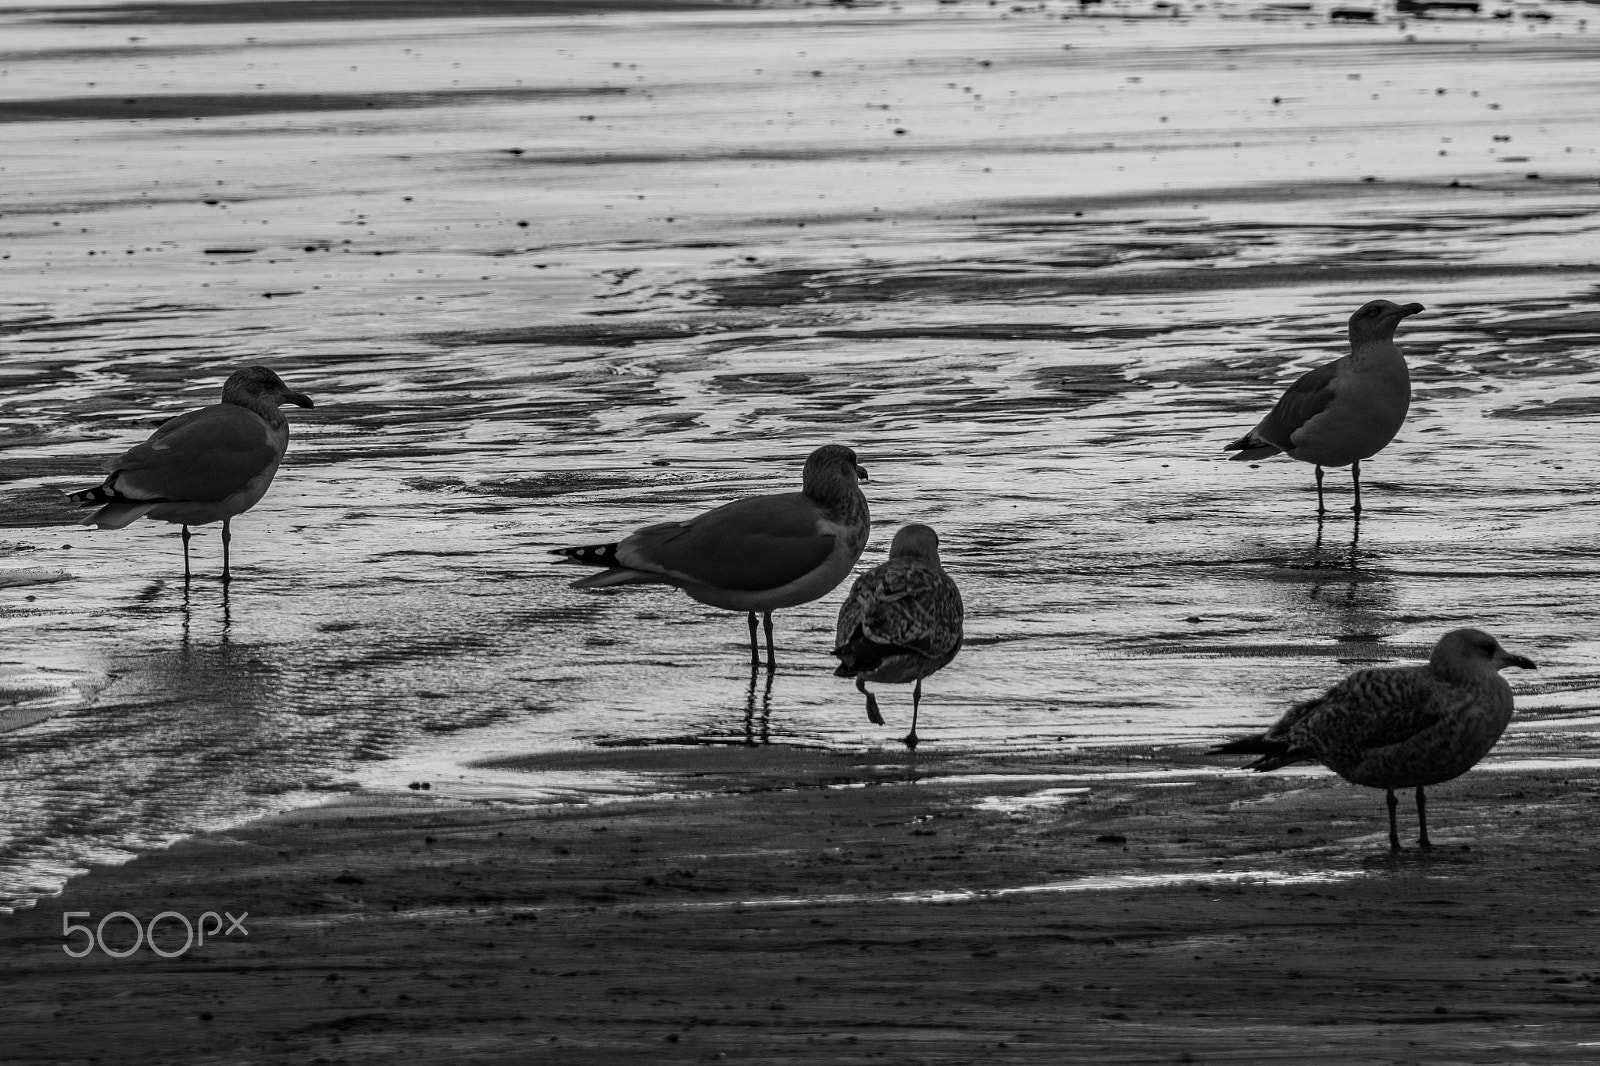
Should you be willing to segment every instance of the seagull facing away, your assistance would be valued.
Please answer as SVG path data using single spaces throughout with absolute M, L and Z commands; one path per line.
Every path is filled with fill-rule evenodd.
M 1400 319 L 1426 310 L 1419 302 L 1400 305 L 1381 299 L 1368 302 L 1349 318 L 1350 354 L 1311 370 L 1294 382 L 1262 421 L 1249 433 L 1227 446 L 1233 460 L 1252 460 L 1282 453 L 1315 466 L 1319 516 L 1325 512 L 1323 493 L 1324 466 L 1351 466 L 1355 515 L 1361 515 L 1360 462 L 1378 453 L 1393 440 L 1404 422 L 1411 396 L 1407 365 L 1393 338 Z
M 1535 669 L 1533 660 L 1505 651 L 1494 637 L 1480 630 L 1464 628 L 1448 632 L 1436 643 L 1427 666 L 1358 670 L 1317 698 L 1295 705 L 1265 733 L 1235 740 L 1212 749 L 1211 754 L 1251 754 L 1261 756 L 1247 767 L 1262 773 L 1299 761 L 1321 762 L 1352 783 L 1386 790 L 1391 851 L 1401 850 L 1396 823 L 1396 788 L 1415 787 L 1421 848 L 1431 848 L 1427 832 L 1424 788 L 1463 775 L 1490 751 L 1513 716 L 1512 691 L 1498 671 L 1508 666 Z
M 764 621 L 768 671 L 775 670 L 772 612 L 815 600 L 832 590 L 850 573 L 866 545 L 870 523 L 868 505 L 858 483 L 868 476 L 849 447 L 829 444 L 814 451 L 805 463 L 801 492 L 743 498 L 683 521 L 650 525 L 617 542 L 553 550 L 575 563 L 606 568 L 603 572 L 573 582 L 572 588 L 594 589 L 634 583 L 664 583 L 678 587 L 696 601 L 727 610 L 748 612 L 752 673 L 761 666 L 756 633 L 758 611 Z
M 869 720 L 878 725 L 884 724 L 875 695 L 866 688 L 866 683 L 913 683 L 913 724 L 903 743 L 913 751 L 919 742 L 916 727 L 923 679 L 947 665 L 956 655 L 963 640 L 963 605 L 957 586 L 941 567 L 936 531 L 926 525 L 912 524 L 899 529 L 892 543 L 889 560 L 857 578 L 839 614 L 834 653 L 841 661 L 835 675 L 856 678 L 856 688 L 866 696 Z
M 290 426 L 278 406 L 286 402 L 308 409 L 314 405 L 306 395 L 290 390 L 274 371 L 256 365 L 235 371 L 224 384 L 220 403 L 176 416 L 160 426 L 150 438 L 102 466 L 110 474 L 100 486 L 68 494 L 67 499 L 77 505 L 99 507 L 81 523 L 101 529 L 120 529 L 143 517 L 181 525 L 186 581 L 190 578 L 189 551 L 190 527 L 222 520 L 223 583 L 231 581 L 229 561 L 230 520 L 257 504 L 267 492 L 287 448 Z

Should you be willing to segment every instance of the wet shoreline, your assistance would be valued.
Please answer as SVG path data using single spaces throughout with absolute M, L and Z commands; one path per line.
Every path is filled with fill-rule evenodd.
M 473 1057 L 486 1061 L 686 1062 L 718 1057 L 833 1063 L 890 1055 L 930 1061 L 1060 1062 L 1155 1061 L 1374 1061 L 1402 1048 L 1411 1062 L 1586 1061 L 1593 950 L 1590 852 L 1568 846 L 1592 818 L 1594 771 L 1475 772 L 1431 795 L 1435 851 L 1387 856 L 1381 794 L 1322 775 L 1184 774 L 1182 755 L 985 760 L 752 749 L 653 753 L 658 781 L 685 794 L 533 808 L 372 793 L 194 839 L 115 870 L 98 871 L 0 929 L 11 964 L 4 990 L 18 1062 L 77 1061 L 114 1052 L 126 1062 L 249 1056 L 255 1061 L 304 1061 L 317 1055 L 357 1062 Z M 62 913 L 144 912 L 156 900 L 175 914 L 247 910 L 248 940 L 217 938 L 169 962 L 141 949 L 126 959 L 60 953 Z M 182 931 L 170 919 L 158 946 L 178 952 Z M 119 953 L 132 938 L 114 924 L 105 939 Z
M 125 1022 L 149 1059 L 173 1030 L 200 1056 L 272 1043 L 284 1062 L 334 1043 L 384 1062 L 395 1027 L 447 1042 L 497 996 L 516 1001 L 483 1037 L 486 1057 L 536 1032 L 581 1040 L 574 1062 L 750 1053 L 841 1063 L 851 1034 L 887 1053 L 1025 1061 L 1011 1007 L 952 1030 L 940 1016 L 879 1030 L 935 974 L 993 973 L 923 1000 L 951 1012 L 1021 974 L 1038 977 L 1021 1001 L 1064 1015 L 1035 1048 L 1041 1061 L 1138 1059 L 1141 1046 L 1237 1057 L 1228 1027 L 1274 1026 L 1281 957 L 1331 952 L 1295 1009 L 1365 1061 L 1424 1016 L 1435 1061 L 1496 1060 L 1494 1019 L 1580 1027 L 1542 980 L 1589 972 L 1548 937 L 1587 951 L 1586 858 L 1543 827 L 1582 834 L 1592 785 L 1600 653 L 1583 589 L 1597 569 L 1593 358 L 1597 165 L 1581 71 L 1600 46 L 1568 4 L 1553 25 L 1418 21 L 1358 27 L 1207 16 L 1135 21 L 934 3 L 896 8 L 670 10 L 517 20 L 492 3 L 448 19 L 294 23 L 252 5 L 148 6 L 150 22 L 69 26 L 8 14 L 0 104 L 12 151 L 0 216 L 0 382 L 0 798 L 9 813 L 0 858 L 13 1023 L 42 1034 L 82 982 L 95 988 L 70 1052 L 87 1056 Z M 544 552 L 794 483 L 806 452 L 838 439 L 872 469 L 870 566 L 906 520 L 936 525 L 969 609 L 967 649 L 927 687 L 922 781 L 904 780 L 905 692 L 885 693 L 886 729 L 872 727 L 826 654 L 839 592 L 778 616 L 779 673 L 750 681 L 741 620 L 660 589 L 578 593 Z M 1490 761 L 1438 797 L 1444 856 L 1384 865 L 1380 796 L 1323 778 L 1200 773 L 1154 787 L 1118 782 L 1109 748 L 1144 768 L 1188 767 L 1207 743 L 1257 727 L 1354 666 L 1408 661 L 1455 625 L 1481 625 L 1541 662 L 1539 675 L 1513 678 L 1519 715 Z M 175 530 L 143 524 L 112 535 L 78 529 L 57 495 L 169 416 L 210 401 L 231 368 L 270 364 L 318 405 L 292 414 L 290 452 L 271 495 L 235 525 L 235 585 L 223 596 L 214 528 L 196 540 L 197 579 L 185 589 Z M 1427 304 L 1402 332 L 1415 398 L 1402 438 L 1363 471 L 1368 510 L 1357 532 L 1337 478 L 1320 524 L 1307 467 L 1228 463 L 1221 450 L 1294 375 L 1342 350 L 1344 317 L 1374 295 Z M 114 959 L 74 969 L 59 951 L 62 909 L 149 911 L 167 896 L 265 915 L 219 1001 L 176 986 L 123 1001 Z M 666 1025 L 724 1010 L 705 959 L 739 959 L 737 901 L 793 898 L 793 956 L 742 978 L 763 993 L 729 1048 Z M 1467 987 L 1468 1019 L 1375 1004 L 1357 928 L 1373 908 L 1398 949 L 1379 984 L 1416 991 L 1407 963 Z M 1105 984 L 1146 986 L 1158 1011 L 1209 981 L 1224 945 L 1238 1013 L 1199 1008 L 1155 1037 Z M 1203 884 L 888 905 L 895 893 L 985 891 L 1199 870 Z M 1004 968 L 1005 950 L 1093 897 L 1071 955 Z M 1554 887 L 1528 904 L 1540 925 L 1519 940 L 1492 890 L 1537 866 Z M 767 998 L 831 968 L 850 975 L 807 1020 L 768 1009 Z M 680 981 L 695 997 L 636 1014 L 614 1046 L 600 1017 L 626 985 L 667 1001 Z M 863 967 L 894 938 L 938 941 L 927 970 L 902 946 L 883 999 Z M 630 939 L 653 920 L 677 923 L 643 982 Z M 557 918 L 574 934 L 483 949 L 475 922 L 531 934 Z M 383 1009 L 364 1008 L 328 959 L 389 983 Z M 816 869 L 768 857 L 758 826 L 787 826 Z M 1281 937 L 1250 925 L 1262 906 L 1323 909 Z M 1218 882 L 1221 873 L 1356 874 L 1324 885 Z M 485 987 L 422 995 L 434 974 L 487 968 Z M 568 849 L 559 870 L 504 843 L 520 833 Z M 724 882 L 664 876 L 726 854 L 739 871 Z M 1229 902 L 1216 924 L 1186 925 L 1200 885 Z M 461 842 L 448 862 L 425 861 L 428 835 Z M 847 836 L 883 854 L 834 864 Z M 1149 944 L 1117 960 L 1096 937 Z M 1331 1020 L 1316 997 L 1361 1004 Z

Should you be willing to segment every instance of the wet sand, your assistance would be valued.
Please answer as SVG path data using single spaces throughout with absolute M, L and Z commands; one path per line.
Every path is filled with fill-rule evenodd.
M 413 795 L 370 796 L 205 836 L 74 881 L 65 894 L 0 926 L 0 1004 L 11 1062 L 529 1062 L 1062 1063 L 1155 1062 L 1480 1063 L 1593 1061 L 1599 928 L 1593 894 L 1600 862 L 1588 841 L 1600 792 L 1592 771 L 1481 772 L 1432 791 L 1433 853 L 1387 857 L 1381 795 L 1322 776 L 1218 776 L 1180 750 L 1103 753 L 1091 759 L 862 758 L 770 748 L 638 753 L 538 762 L 567 771 L 598 760 L 651 774 L 678 798 L 537 809 L 447 803 Z M 67 958 L 60 949 L 63 911 L 152 913 L 247 912 L 248 937 L 219 938 L 170 962 L 152 956 Z
M 166 5 L 7 17 L 5 246 L 0 489 L 2 906 L 0 1031 L 17 1062 L 222 1061 L 1582 1062 L 1593 1059 L 1595 720 L 1600 654 L 1586 588 L 1599 573 L 1596 414 L 1592 37 L 1575 22 L 1350 27 L 1227 19 L 1062 19 L 1078 9 L 946 5 L 789 11 L 607 5 L 604 15 L 522 20 L 567 8 L 484 2 L 443 20 L 414 5 Z M 884 695 L 890 728 L 873 730 L 825 652 L 838 594 L 779 616 L 782 670 L 762 691 L 743 676 L 743 621 L 657 589 L 597 598 L 570 591 L 543 551 L 754 492 L 787 490 L 808 447 L 847 434 L 873 472 L 874 562 L 901 520 L 936 524 L 969 606 L 969 647 L 929 687 L 915 769 L 893 745 L 908 710 L 903 690 Z M 1432 793 L 1433 855 L 1387 858 L 1381 795 L 1322 776 L 1206 773 L 1195 753 L 1359 665 L 1406 660 L 1456 624 L 1485 624 L 1542 669 L 1513 679 L 1520 716 L 1485 767 Z M 170 414 L 205 401 L 240 362 L 267 362 L 313 394 L 272 495 L 236 526 L 234 590 L 175 581 L 177 543 L 165 527 L 96 536 L 71 527 L 57 496 Z M 1307 468 L 1223 463 L 1220 452 L 1296 373 L 1340 350 L 1343 317 L 1376 294 L 1430 305 L 1403 337 L 1417 393 L 1405 434 L 1367 470 L 1369 512 L 1358 537 L 1343 510 L 1316 525 Z M 64 955 L 63 913 L 249 911 L 248 931 L 172 958 Z

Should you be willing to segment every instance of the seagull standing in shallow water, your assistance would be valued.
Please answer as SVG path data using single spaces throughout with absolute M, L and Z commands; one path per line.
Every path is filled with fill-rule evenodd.
M 949 663 L 959 651 L 963 637 L 963 604 L 956 584 L 941 568 L 936 531 L 925 525 L 910 524 L 898 531 L 891 545 L 890 559 L 857 579 L 840 611 L 834 653 L 841 661 L 835 675 L 856 678 L 856 688 L 866 696 L 868 717 L 875 724 L 884 724 L 875 696 L 866 687 L 866 682 L 903 683 L 914 681 L 912 725 L 903 742 L 913 751 L 919 742 L 916 727 L 923 679 Z
M 1459 629 L 1447 633 L 1434 645 L 1428 666 L 1358 670 L 1317 698 L 1295 705 L 1265 733 L 1219 745 L 1211 754 L 1251 754 L 1261 756 L 1247 767 L 1262 773 L 1299 761 L 1321 762 L 1352 783 L 1386 790 L 1391 851 L 1401 850 L 1396 823 L 1396 788 L 1415 787 L 1421 848 L 1431 848 L 1427 832 L 1424 788 L 1462 775 L 1492 750 L 1513 715 L 1513 693 L 1498 671 L 1508 666 L 1535 669 L 1533 660 L 1505 651 L 1493 636 L 1477 629 Z
M 1354 491 L 1354 514 L 1360 516 L 1360 461 L 1376 454 L 1395 438 L 1405 419 L 1411 397 L 1407 364 L 1392 338 L 1401 319 L 1426 310 L 1419 302 L 1400 305 L 1381 299 L 1368 302 L 1349 319 L 1350 354 L 1309 371 L 1292 384 L 1269 413 L 1252 431 L 1227 446 L 1233 460 L 1250 460 L 1282 453 L 1315 466 L 1319 516 L 1325 512 L 1323 493 L 1324 466 L 1351 466 Z
M 729 610 L 748 612 L 752 672 L 760 667 L 756 614 L 761 613 L 766 637 L 768 671 L 775 670 L 772 611 L 816 600 L 836 587 L 851 571 L 866 545 L 870 527 L 869 507 L 858 483 L 868 477 L 851 448 L 830 444 L 813 451 L 805 464 L 801 492 L 751 497 L 726 504 L 685 521 L 650 525 L 614 543 L 557 549 L 552 552 L 576 563 L 607 568 L 604 572 L 572 582 L 574 588 L 594 589 L 634 583 L 663 583 L 676 586 L 698 602 Z
M 229 561 L 230 519 L 257 504 L 267 492 L 287 448 L 290 426 L 278 406 L 286 402 L 308 409 L 314 405 L 306 395 L 290 390 L 273 370 L 257 366 L 236 370 L 224 384 L 220 403 L 168 419 L 148 440 L 102 466 L 110 474 L 100 486 L 68 494 L 67 499 L 76 505 L 100 507 L 81 524 L 102 529 L 120 529 L 143 517 L 180 524 L 186 576 L 189 580 L 189 527 L 222 520 L 223 583 L 231 581 Z

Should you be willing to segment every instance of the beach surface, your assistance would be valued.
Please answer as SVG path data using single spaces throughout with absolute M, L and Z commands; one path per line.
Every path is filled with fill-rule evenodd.
M 16 1061 L 1591 1061 L 1595 867 L 1587 832 L 1599 779 L 1600 653 L 1589 586 L 1600 575 L 1600 153 L 1594 142 L 1591 7 L 1551 4 L 1551 19 L 1413 19 L 1344 25 L 1322 10 L 907 3 L 893 6 L 744 7 L 633 2 L 46 4 L 0 9 L 0 1031 Z M 911 520 L 939 529 L 945 564 L 964 593 L 967 643 L 928 683 L 914 761 L 900 747 L 909 693 L 886 685 L 878 728 L 827 652 L 842 590 L 777 616 L 778 671 L 748 675 L 744 622 L 666 589 L 572 590 L 548 549 L 593 542 L 751 493 L 793 491 L 805 454 L 838 441 L 853 446 L 871 473 L 871 566 Z M 1519 713 L 1494 753 L 1467 777 L 1430 791 L 1430 856 L 1387 854 L 1382 795 L 1310 770 L 1253 776 L 1201 757 L 1357 667 L 1414 661 L 1463 624 L 1491 631 L 1538 672 L 1509 672 Z M 291 412 L 289 455 L 268 497 L 234 524 L 234 584 L 217 582 L 214 526 L 194 542 L 196 580 L 185 584 L 175 528 L 139 523 L 118 533 L 81 530 L 60 492 L 98 482 L 104 460 L 215 398 L 234 367 L 270 365 L 318 406 Z M 1344 350 L 1344 322 L 1367 299 L 1421 302 L 1400 333 L 1414 403 L 1400 438 L 1364 468 L 1362 521 L 1337 470 L 1318 518 L 1310 468 L 1225 462 L 1223 450 L 1298 375 Z M 182 922 L 249 914 L 182 952 Z
M 1217 774 L 1176 752 L 1105 753 L 1095 760 L 851 757 L 771 747 L 647 754 L 623 761 L 661 782 L 656 798 L 570 807 L 488 807 L 369 796 L 196 838 L 114 869 L 98 870 L 0 928 L 9 1062 L 277 1062 L 1290 1063 L 1528 1063 L 1592 1061 L 1595 1038 L 1597 860 L 1588 840 L 1600 796 L 1594 777 L 1523 768 L 1479 773 L 1431 792 L 1434 851 L 1388 856 L 1380 794 L 1327 777 Z M 123 910 L 148 918 L 161 908 L 187 916 L 214 911 L 242 918 L 244 928 L 164 960 L 151 952 L 67 958 L 61 928 Z M 119 917 L 103 933 L 111 952 L 132 947 L 131 925 Z M 173 955 L 186 945 L 182 925 L 168 918 L 156 942 Z

